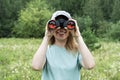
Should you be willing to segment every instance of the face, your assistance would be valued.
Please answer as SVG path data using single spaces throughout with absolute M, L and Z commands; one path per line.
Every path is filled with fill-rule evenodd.
M 55 38 L 55 39 L 63 41 L 63 40 L 67 40 L 67 38 L 69 35 L 69 31 L 68 30 L 63 28 L 61 29 L 62 28 L 58 29 L 59 28 L 55 29 L 54 34 L 53 34 Z

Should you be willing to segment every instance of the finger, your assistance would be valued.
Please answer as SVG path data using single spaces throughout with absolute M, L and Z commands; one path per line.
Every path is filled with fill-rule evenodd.
M 74 19 L 68 19 L 70 20 L 74 22 L 75 22 L 75 26 L 74 30 L 76 31 L 78 29 L 77 26 L 78 28 L 77 21 Z
M 67 30 L 69 28 L 65 27 L 63 28 Z
M 53 34 L 54 32 L 54 30 L 50 30 L 52 31 L 49 33 Z
M 50 27 L 49 29 L 48 24 L 50 20 L 49 19 L 46 23 L 46 30 L 50 30 Z
M 54 30 L 50 30 L 50 33 L 48 33 L 52 36 L 54 34 Z
M 60 27 L 57 27 L 57 29 L 60 29 Z
M 70 30 L 68 31 L 72 34 L 74 34 L 75 31 L 74 30 Z
M 59 27 L 58 27 L 54 30 L 56 31 L 61 28 Z
M 72 35 L 73 36 L 75 36 L 75 33 L 72 29 L 70 32 Z

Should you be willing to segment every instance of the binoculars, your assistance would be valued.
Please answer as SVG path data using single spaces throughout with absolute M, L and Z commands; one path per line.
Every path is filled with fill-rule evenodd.
M 60 20 L 50 20 L 48 23 L 48 28 L 50 29 L 54 29 L 58 27 L 63 28 L 67 27 L 67 29 L 71 30 L 75 29 L 75 22 L 72 20 L 58 19 Z

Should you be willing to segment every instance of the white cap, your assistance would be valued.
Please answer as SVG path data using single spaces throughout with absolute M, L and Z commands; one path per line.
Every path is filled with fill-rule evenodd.
M 55 20 L 56 17 L 61 15 L 66 16 L 69 20 L 71 17 L 71 16 L 68 12 L 64 11 L 57 11 L 55 12 L 54 12 L 51 18 L 51 20 Z

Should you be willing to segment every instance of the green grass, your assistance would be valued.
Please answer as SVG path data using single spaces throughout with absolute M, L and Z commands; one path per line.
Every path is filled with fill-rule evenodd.
M 2 38 L 4 39 L 0 39 L 0 80 L 40 80 L 41 72 L 39 71 L 33 71 L 31 68 L 31 64 L 32 58 L 35 52 L 39 46 L 41 42 L 41 40 L 39 39 L 25 39 L 11 38 L 5 39 L 7 38 Z M 95 58 L 96 64 L 95 68 L 92 70 L 86 70 L 82 69 L 81 72 L 81 79 L 84 80 L 120 80 L 120 43 L 118 42 L 105 42 L 101 41 L 101 48 L 96 50 L 92 52 Z
M 96 64 L 95 68 L 93 70 L 89 71 L 83 70 L 82 73 L 83 71 L 82 76 L 83 80 L 120 80 L 120 43 L 118 42 L 101 42 L 102 45 L 101 48 L 96 50 L 92 52 L 95 58 Z
M 39 45 L 41 41 L 42 40 L 34 39 L 17 39 L 11 38 L 13 39 L 0 39 L 0 80 L 39 80 L 40 78 L 40 72 L 36 72 L 31 69 L 31 64 L 32 58 Z

